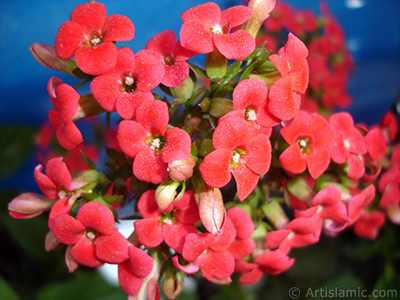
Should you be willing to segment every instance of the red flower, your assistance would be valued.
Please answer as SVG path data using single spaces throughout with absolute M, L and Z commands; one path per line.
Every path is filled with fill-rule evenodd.
M 153 268 L 154 263 L 154 259 L 142 250 L 133 246 L 128 246 L 128 252 L 129 258 L 124 261 L 118 265 L 118 275 L 119 283 L 121 287 L 127 294 L 132 295 L 136 294 L 139 290 L 142 285 L 144 278 L 150 274 Z
M 200 166 L 200 170 L 204 180 L 209 186 L 221 188 L 230 182 L 232 173 L 236 181 L 239 198 L 243 200 L 253 191 L 261 175 L 265 174 L 269 170 L 271 159 L 271 147 L 269 137 L 263 134 L 255 134 L 244 119 L 235 117 L 225 119 L 219 123 L 213 135 L 213 143 L 215 150 L 206 156 L 203 162 Z
M 73 149 L 83 142 L 82 134 L 73 121 L 75 121 L 74 117 L 78 110 L 79 106 L 80 94 L 73 88 L 65 83 L 60 79 L 52 76 L 48 83 L 47 89 L 53 105 L 56 110 L 49 111 L 49 116 L 50 122 L 56 131 L 57 138 L 61 146 L 68 150 L 72 150 Z
M 290 173 L 299 174 L 308 169 L 310 174 L 314 179 L 320 176 L 327 168 L 330 162 L 330 156 L 328 146 L 334 136 L 333 132 L 328 122 L 322 117 L 316 114 L 309 114 L 300 110 L 298 115 L 291 125 L 287 127 L 281 127 L 281 133 L 283 137 L 290 145 L 281 155 L 279 159 L 281 166 Z
M 255 41 L 251 34 L 244 30 L 240 29 L 230 33 L 231 30 L 247 21 L 254 12 L 249 8 L 244 6 L 234 6 L 222 12 L 217 4 L 212 2 L 210 2 L 194 7 L 184 12 L 181 16 L 183 23 L 180 32 L 180 37 L 182 46 L 193 51 L 200 53 L 208 53 L 213 52 L 216 48 L 224 56 L 229 59 L 242 60 L 252 53 L 255 47 Z
M 79 263 L 91 267 L 97 267 L 106 262 L 114 264 L 120 263 L 128 258 L 128 244 L 125 238 L 114 226 L 114 217 L 111 211 L 103 204 L 96 202 L 90 202 L 83 205 L 78 212 L 75 218 L 67 214 L 61 214 L 56 217 L 53 222 L 52 231 L 57 240 L 64 244 L 71 245 L 70 253 L 73 259 Z
M 185 237 L 191 233 L 197 233 L 197 228 L 193 225 L 200 220 L 197 206 L 195 200 L 193 191 L 186 191 L 182 198 L 173 202 L 165 210 L 160 210 L 155 197 L 155 190 L 149 190 L 142 195 L 138 202 L 138 211 L 144 219 L 135 221 L 134 225 L 136 234 L 140 243 L 146 247 L 151 248 L 157 247 L 164 241 L 171 248 L 178 253 L 182 253 Z
M 114 15 L 106 17 L 106 7 L 98 1 L 79 5 L 71 12 L 70 20 L 62 24 L 57 33 L 55 43 L 55 47 L 56 55 L 61 59 L 69 59 L 74 56 L 76 57 L 76 62 L 79 68 L 84 72 L 91 75 L 98 75 L 106 72 L 110 70 L 115 66 L 117 58 L 117 49 L 113 41 L 122 41 L 134 39 L 135 29 L 133 24 L 126 16 Z
M 358 156 L 366 153 L 367 149 L 363 137 L 358 129 L 355 128 L 351 115 L 345 112 L 333 114 L 329 117 L 329 122 L 331 127 L 334 131 L 335 136 L 329 146 L 329 148 L 332 160 L 339 164 L 343 164 L 347 161 L 349 170 L 347 175 L 351 178 L 360 178 L 363 176 L 365 169 L 363 160 Z
M 379 232 L 380 228 L 381 229 L 385 222 L 385 215 L 383 212 L 379 211 L 372 211 L 372 212 L 364 214 L 361 216 L 354 226 L 354 231 L 356 235 L 373 240 L 378 236 Z
M 307 61 L 308 52 L 307 48 L 302 41 L 292 34 L 290 32 L 286 45 L 277 52 L 279 53 L 268 57 L 274 64 L 281 74 L 282 78 L 278 79 L 271 87 L 269 95 L 270 100 L 268 104 L 269 111 L 277 118 L 284 121 L 290 121 L 296 116 L 300 106 L 300 100 L 301 98 L 299 93 L 303 94 L 308 86 L 309 74 L 309 69 Z
M 133 173 L 140 180 L 153 183 L 158 184 L 164 181 L 168 178 L 168 163 L 190 157 L 191 145 L 191 139 L 187 132 L 181 129 L 175 127 L 167 129 L 169 116 L 167 104 L 164 102 L 154 100 L 143 103 L 137 110 L 136 115 L 136 121 L 125 120 L 120 123 L 117 136 L 121 149 L 127 156 L 135 158 L 133 165 Z
M 143 102 L 153 100 L 154 98 L 150 90 L 158 86 L 164 75 L 164 68 L 158 57 L 152 51 L 146 50 L 139 51 L 135 56 L 130 48 L 122 48 L 118 50 L 118 56 L 115 67 L 110 71 L 93 79 L 90 88 L 93 95 L 96 100 L 105 111 L 112 112 L 117 110 L 120 116 L 125 119 L 134 119 L 137 107 Z
M 165 74 L 161 82 L 163 84 L 169 87 L 173 87 L 180 86 L 186 79 L 189 75 L 189 66 L 185 60 L 186 60 L 198 54 L 199 53 L 188 50 L 182 47 L 179 41 L 177 43 L 175 33 L 171 30 L 167 30 L 163 32 L 156 35 L 149 40 L 146 45 L 146 49 L 152 50 L 157 53 L 160 57 L 164 65 L 165 70 Z

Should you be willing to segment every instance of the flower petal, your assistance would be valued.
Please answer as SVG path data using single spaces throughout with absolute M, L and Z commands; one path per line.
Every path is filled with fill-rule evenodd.
M 218 49 L 222 55 L 229 59 L 239 60 L 239 61 L 243 60 L 253 52 L 255 48 L 255 41 L 251 34 L 244 30 L 241 29 L 231 34 L 214 34 L 213 38 L 215 45 Z
M 149 248 L 153 248 L 158 246 L 163 242 L 163 238 L 161 226 L 159 224 L 160 221 L 158 217 L 153 218 L 149 218 L 138 220 L 134 222 L 135 231 L 138 239 L 141 244 Z
M 111 15 L 106 18 L 104 26 L 102 32 L 104 37 L 104 41 L 129 41 L 133 39 L 135 35 L 135 28 L 133 23 L 128 17 L 120 15 Z
M 164 181 L 168 178 L 168 164 L 162 161 L 161 155 L 156 155 L 154 151 L 150 149 L 144 149 L 137 154 L 134 161 L 133 166 L 133 172 L 136 177 L 140 180 L 148 182 L 155 184 L 158 184 Z
M 99 75 L 107 72 L 111 70 L 115 67 L 117 59 L 117 50 L 115 44 L 111 42 L 105 42 L 97 46 L 87 47 L 82 47 L 77 50 L 75 54 L 76 58 L 76 62 L 79 68 L 85 73 L 91 75 Z
M 162 157 L 164 162 L 168 163 L 173 161 L 186 159 L 190 156 L 191 148 L 191 138 L 187 132 L 177 127 L 169 128 L 165 133 L 166 142 L 161 152 Z
M 95 230 L 101 234 L 109 234 L 113 233 L 114 229 L 114 216 L 110 209 L 105 205 L 101 203 L 97 202 L 88 202 L 83 205 L 79 210 L 77 214 L 76 219 L 82 223 L 86 228 L 90 228 Z
M 115 228 L 111 234 L 97 236 L 93 242 L 95 248 L 96 256 L 103 261 L 109 263 L 113 264 L 117 264 L 122 262 L 128 258 L 128 243 L 125 237 Z
M 52 227 L 52 231 L 57 240 L 64 244 L 70 245 L 75 244 L 81 239 L 86 228 L 83 224 L 71 216 L 66 214 L 61 214 L 54 219 Z
M 200 170 L 203 178 L 206 183 L 210 186 L 219 188 L 225 186 L 231 180 L 231 176 L 229 167 L 231 158 L 233 154 L 233 151 L 225 148 L 221 148 L 214 151 L 209 154 L 205 157 L 203 162 L 200 166 Z
M 145 128 L 140 124 L 134 121 L 124 120 L 119 124 L 117 136 L 118 142 L 121 149 L 123 153 L 130 157 L 135 157 L 138 153 L 144 149 L 148 148 L 146 142 L 149 138 L 149 135 Z

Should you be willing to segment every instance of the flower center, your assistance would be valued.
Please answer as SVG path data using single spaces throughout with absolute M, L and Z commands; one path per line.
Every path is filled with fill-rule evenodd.
M 254 121 L 258 118 L 257 117 L 255 110 L 251 108 L 246 108 L 245 115 L 246 119 L 249 121 Z
M 86 237 L 91 241 L 92 241 L 96 238 L 97 234 L 97 232 L 95 230 L 91 229 L 87 229 L 85 232 Z
M 309 137 L 303 137 L 299 138 L 295 141 L 299 144 L 301 151 L 301 153 L 305 154 L 309 154 L 312 153 L 312 147 L 311 138 Z
M 221 26 L 218 24 L 214 25 L 210 30 L 210 32 L 214 33 L 215 34 L 223 34 L 223 30 Z
M 169 56 L 168 56 L 164 58 L 164 61 L 166 65 L 171 66 L 174 64 L 173 59 Z
M 243 161 L 243 157 L 245 156 L 246 152 L 244 150 L 237 148 L 236 148 L 233 153 L 232 157 L 231 158 L 231 165 L 236 166 L 242 161 Z
M 343 144 L 344 142 L 344 147 L 347 149 L 351 148 L 350 147 L 350 142 L 348 140 L 344 140 Z
M 156 136 L 158 137 L 149 138 L 151 139 L 147 140 L 147 144 L 148 144 L 150 149 L 156 152 L 156 154 L 158 154 L 160 153 L 162 149 L 165 144 L 166 140 L 163 136 Z
M 136 89 L 136 83 L 133 77 L 131 76 L 127 76 L 123 78 L 124 80 L 124 85 L 121 89 L 121 90 L 129 93 L 131 92 L 133 93 Z

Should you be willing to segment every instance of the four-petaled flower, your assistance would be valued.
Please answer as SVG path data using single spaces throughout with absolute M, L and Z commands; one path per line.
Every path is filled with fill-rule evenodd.
M 221 13 L 221 8 L 215 3 L 210 2 L 194 7 L 184 12 L 181 16 L 183 23 L 180 32 L 180 38 L 182 46 L 190 50 L 200 53 L 210 53 L 217 49 L 224 56 L 229 59 L 242 60 L 252 53 L 255 48 L 255 41 L 251 34 L 242 29 L 237 30 L 231 33 L 231 30 L 247 21 L 253 13 L 251 9 L 247 7 L 239 5 L 227 9 Z
M 112 69 L 115 65 L 117 58 L 117 49 L 114 43 L 116 41 L 124 41 L 134 39 L 135 30 L 134 25 L 128 17 L 119 15 L 106 16 L 106 8 L 102 3 L 94 2 L 78 5 L 71 13 L 70 20 L 62 24 L 57 33 L 55 41 L 55 47 L 56 55 L 61 59 L 69 59 L 75 55 L 77 66 L 84 72 L 91 75 L 98 75 L 106 72 Z
M 114 218 L 113 214 L 109 208 L 103 204 L 96 202 L 88 202 L 80 208 L 75 218 L 67 214 L 61 214 L 56 217 L 53 222 L 52 231 L 57 240 L 66 245 L 70 245 L 70 254 L 75 261 L 83 265 L 91 267 L 97 267 L 106 263 L 117 264 L 122 262 L 128 258 L 128 243 L 124 236 L 114 227 Z

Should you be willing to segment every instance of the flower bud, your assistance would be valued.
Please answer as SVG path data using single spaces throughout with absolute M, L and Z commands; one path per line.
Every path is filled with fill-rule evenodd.
M 92 94 L 88 94 L 88 95 L 81 96 L 79 100 L 79 105 L 77 110 L 72 120 L 74 122 L 87 116 L 96 115 L 106 112 L 104 110 L 98 103 L 94 98 Z
M 213 117 L 219 118 L 230 112 L 234 110 L 233 104 L 232 100 L 231 100 L 224 98 L 213 98 L 211 102 L 211 105 L 209 111 L 210 115 L 215 116 Z
M 206 230 L 213 234 L 217 234 L 222 227 L 225 221 L 225 217 L 226 211 L 224 206 L 222 194 L 218 188 L 212 188 L 206 185 L 195 193 L 196 200 L 199 208 L 199 212 L 200 218 Z
M 289 220 L 286 214 L 280 204 L 275 199 L 271 199 L 261 207 L 261 209 L 263 213 L 271 223 L 274 227 L 276 229 L 284 229 L 289 222 Z
M 255 38 L 258 32 L 265 20 L 269 17 L 271 12 L 274 8 L 277 0 L 250 0 L 247 6 L 255 12 L 241 28 L 247 31 Z
M 194 83 L 193 79 L 189 76 L 187 78 L 180 86 L 176 87 L 170 87 L 171 95 L 179 100 L 173 102 L 179 104 L 181 103 L 185 103 L 192 95 L 194 88 Z
M 159 185 L 156 190 L 155 197 L 160 210 L 164 210 L 175 200 L 176 194 L 176 189 L 179 187 L 180 183 L 172 180 L 167 180 Z
M 226 74 L 227 64 L 228 60 L 216 49 L 216 50 L 206 55 L 206 72 L 209 78 L 213 81 L 220 79 L 222 79 Z
M 50 251 L 55 250 L 63 246 L 63 244 L 57 240 L 52 232 L 53 231 L 49 231 L 47 235 L 46 234 L 45 243 L 45 249 L 46 251 Z
M 55 202 L 54 200 L 49 199 L 45 196 L 33 193 L 23 193 L 17 197 L 12 200 L 8 205 L 8 209 L 11 216 L 15 218 L 20 218 L 25 219 L 32 218 L 39 215 L 44 211 L 48 210 L 52 207 Z
M 191 156 L 188 158 L 183 160 L 179 160 L 168 163 L 169 175 L 171 179 L 177 182 L 181 182 L 188 179 L 192 177 L 193 173 L 193 168 L 194 168 L 196 164 L 196 160 L 192 157 Z
M 37 43 L 32 43 L 29 49 L 34 57 L 39 63 L 45 67 L 66 73 L 67 74 L 77 77 L 73 70 L 79 69 L 74 59 L 64 60 L 60 59 L 56 56 L 54 46 Z
M 165 274 L 165 278 L 163 282 L 163 290 L 168 299 L 175 299 L 180 295 L 183 290 L 183 274 L 182 272 L 178 272 L 174 274 L 171 270 L 167 270 Z

